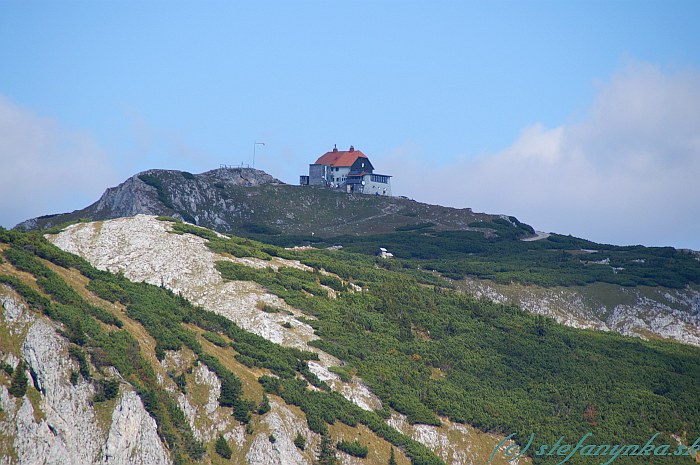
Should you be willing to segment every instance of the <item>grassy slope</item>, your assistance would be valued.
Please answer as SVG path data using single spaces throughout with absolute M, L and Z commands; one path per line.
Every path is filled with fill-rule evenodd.
M 487 236 L 476 231 L 438 231 L 432 228 L 360 236 L 346 235 L 322 239 L 304 238 L 317 247 L 340 244 L 348 251 L 371 255 L 380 247 L 388 248 L 394 255 L 400 266 L 435 270 L 447 277 L 455 279 L 473 276 L 505 284 L 516 282 L 524 284 L 535 284 L 546 287 L 580 285 L 601 282 L 625 286 L 659 286 L 673 288 L 682 288 L 691 283 L 700 284 L 700 262 L 698 256 L 669 248 L 635 246 L 623 247 L 600 244 L 568 236 L 552 235 L 546 239 L 534 242 L 525 242 L 518 239 L 527 233 L 528 226 L 519 223 L 511 224 L 501 219 L 479 223 L 494 233 Z M 299 243 L 300 237 L 261 235 L 253 235 L 257 239 L 285 246 Z
M 232 200 L 236 203 L 249 203 L 251 207 L 256 209 L 255 213 L 243 217 L 248 223 L 231 232 L 255 233 L 255 225 L 269 226 L 287 234 L 308 234 L 313 232 L 317 235 L 325 237 L 342 234 L 361 235 L 385 232 L 392 232 L 398 227 L 429 222 L 435 223 L 438 229 L 466 229 L 468 224 L 492 216 L 472 213 L 469 209 L 457 209 L 425 204 L 402 198 L 346 194 L 325 189 L 290 186 L 261 186 L 255 189 L 245 188 L 231 189 Z
M 255 280 L 293 305 L 319 318 L 313 324 L 322 338 L 318 344 L 353 367 L 384 401 L 416 422 L 434 423 L 436 413 L 492 431 L 515 432 L 520 438 L 534 432 L 540 441 L 549 441 L 560 435 L 575 436 L 592 429 L 598 442 L 625 443 L 646 440 L 652 431 L 659 431 L 666 442 L 671 443 L 670 433 L 693 440 L 700 432 L 700 399 L 696 395 L 700 373 L 700 350 L 691 347 L 661 342 L 649 343 L 621 336 L 571 329 L 513 308 L 469 299 L 442 286 L 448 284 L 433 275 L 410 268 L 383 269 L 389 262 L 363 255 L 317 250 L 291 251 L 242 239 L 217 239 L 209 232 L 180 224 L 177 229 L 205 236 L 215 250 L 236 255 L 297 259 L 319 271 L 322 267 L 348 281 L 363 284 L 368 290 L 360 293 L 341 288 L 338 298 L 331 300 L 319 285 L 321 274 L 289 270 L 282 272 L 245 269 L 228 262 L 220 268 L 226 278 Z M 154 346 L 142 359 L 152 362 L 159 350 L 188 347 L 196 353 L 211 353 L 211 346 L 201 341 L 199 330 L 216 331 L 229 340 L 238 354 L 247 354 L 240 361 L 258 369 L 265 367 L 284 376 L 280 385 L 264 384 L 270 394 L 280 394 L 290 403 L 299 404 L 316 427 L 333 418 L 370 425 L 379 425 L 346 402 L 317 390 L 311 403 L 289 374 L 300 376 L 298 354 L 280 349 L 266 341 L 246 334 L 159 288 L 125 282 L 123 278 L 96 271 L 81 260 L 53 248 L 38 235 L 6 234 L 5 241 L 35 253 L 4 254 L 17 265 L 44 279 L 52 268 L 75 289 L 76 273 L 68 274 L 32 256 L 44 257 L 63 267 L 76 267 L 89 282 L 86 287 L 108 301 L 125 304 L 126 314 L 121 324 L 128 328 L 133 319 L 147 332 Z M 89 338 L 83 345 L 86 350 L 109 350 L 94 323 L 49 305 L 49 312 L 71 327 L 71 318 L 80 318 Z M 126 377 L 139 385 L 141 373 L 137 370 Z M 40 282 L 39 287 L 50 294 L 57 290 Z M 419 459 L 414 449 L 414 460 L 430 462 L 429 455 Z M 391 435 L 391 441 L 400 444 L 405 440 Z
M 164 377 L 167 385 L 174 386 L 160 365 L 165 350 L 184 349 L 215 371 L 223 383 L 220 404 L 227 391 L 223 378 L 232 379 L 234 391 L 239 383 L 239 390 L 229 397 L 234 403 L 227 408 L 229 413 L 255 426 L 260 423 L 255 414 L 262 392 L 258 376 L 275 373 L 283 377 L 310 376 L 303 360 L 313 355 L 281 347 L 239 329 L 233 323 L 195 307 L 164 289 L 149 285 L 132 283 L 121 277 L 98 271 L 79 258 L 63 252 L 48 243 L 39 235 L 4 231 L 0 229 L 0 237 L 4 258 L 0 264 L 0 280 L 16 290 L 34 308 L 62 324 L 74 350 L 88 354 L 93 380 L 103 379 L 103 367 L 113 365 L 136 389 L 150 413 L 157 421 L 161 437 L 173 453 L 177 464 L 204 459 L 205 463 L 220 463 L 217 456 L 200 455 L 212 447 L 203 447 L 191 438 L 191 433 L 174 403 L 174 396 L 156 382 L 156 374 Z M 395 447 L 409 446 L 415 464 L 440 464 L 440 460 L 419 444 L 394 431 L 391 437 Z M 218 332 L 221 339 L 230 343 L 228 347 L 218 347 L 201 337 L 204 330 Z M 391 444 L 371 433 L 371 441 L 388 454 Z M 336 401 L 341 408 L 360 413 L 359 409 L 340 397 Z M 336 426 L 332 431 L 336 440 L 352 433 Z M 0 340 L 4 350 L 18 351 L 11 343 Z M 98 405 L 101 416 L 109 416 L 108 405 Z M 92 313 L 116 324 L 105 324 L 94 319 Z M 245 365 L 237 358 L 242 352 L 246 352 Z M 383 452 L 367 463 L 376 463 Z M 182 374 L 189 367 L 179 367 Z M 320 398 L 328 396 L 321 391 Z
M 220 270 L 227 279 L 255 280 L 293 305 L 319 318 L 313 324 L 321 338 L 318 345 L 357 369 L 359 373 L 385 403 L 407 415 L 412 422 L 435 423 L 435 412 L 491 431 L 516 432 L 520 438 L 535 433 L 539 441 L 552 443 L 558 436 L 578 437 L 592 430 L 598 443 L 644 443 L 654 430 L 660 432 L 664 441 L 672 445 L 671 433 L 693 440 L 700 434 L 700 400 L 697 396 L 700 373 L 700 349 L 667 342 L 647 342 L 617 335 L 569 328 L 511 307 L 474 300 L 444 288 L 433 288 L 426 283 L 440 284 L 431 274 L 411 274 L 403 268 L 381 269 L 387 261 L 348 253 L 315 250 L 289 251 L 247 241 L 213 239 L 210 243 L 215 250 L 229 249 L 245 254 L 272 254 L 300 260 L 311 267 L 327 269 L 350 281 L 361 282 L 369 289 L 363 293 L 341 292 L 337 299 L 329 299 L 315 288 L 317 278 L 309 272 L 284 275 L 266 270 L 249 270 L 230 263 L 220 262 Z M 207 236 L 195 228 L 183 225 L 179 229 Z M 672 459 L 655 458 L 653 463 L 673 463 Z M 295 385 L 282 383 L 289 396 Z M 633 463 L 635 459 L 620 459 L 618 463 Z M 445 374 L 443 378 L 434 376 L 436 369 Z M 535 463 L 545 463 L 542 458 L 534 457 Z

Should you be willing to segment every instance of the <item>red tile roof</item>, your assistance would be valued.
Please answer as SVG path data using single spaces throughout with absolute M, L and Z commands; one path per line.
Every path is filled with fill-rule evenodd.
M 363 158 L 367 159 L 368 157 L 360 151 L 353 149 L 349 151 L 330 151 L 319 157 L 315 164 L 329 165 L 336 167 L 350 167 L 359 158 Z

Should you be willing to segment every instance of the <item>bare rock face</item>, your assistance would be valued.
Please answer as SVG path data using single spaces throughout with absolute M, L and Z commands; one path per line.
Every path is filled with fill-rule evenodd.
M 179 393 L 177 400 L 179 406 L 183 412 L 196 438 L 201 441 L 208 442 L 216 439 L 219 434 L 231 428 L 232 418 L 229 413 L 220 409 L 218 401 L 221 391 L 221 383 L 218 377 L 205 364 L 199 364 L 194 370 L 194 383 L 206 392 L 206 399 L 199 403 L 192 399 L 191 394 Z
M 116 187 L 108 188 L 98 201 L 93 205 L 95 213 L 100 214 L 106 214 L 111 217 L 128 216 L 132 216 L 140 213 L 156 215 L 162 210 L 162 206 L 157 197 L 157 190 L 153 187 L 146 184 L 137 175 L 131 177 L 121 184 Z
M 335 390 L 339 392 L 346 398 L 354 403 L 361 408 L 369 411 L 382 409 L 382 402 L 358 377 L 354 377 L 348 382 L 342 382 L 337 374 L 331 372 L 327 366 L 336 365 L 340 363 L 337 359 L 332 358 L 325 364 L 312 361 L 308 362 L 309 369 L 321 380 L 325 382 Z
M 0 301 L 3 316 L 0 331 L 6 331 L 10 338 L 21 343 L 13 346 L 20 348 L 13 353 L 12 344 L 0 346 L 0 352 L 5 352 L 2 358 L 16 368 L 21 358 L 28 366 L 26 375 L 32 385 L 24 396 L 18 399 L 10 395 L 6 385 L 0 385 L 0 405 L 3 411 L 0 421 L 0 465 L 62 465 L 66 464 L 87 465 L 120 464 L 167 465 L 171 462 L 159 438 L 155 421 L 146 412 L 139 397 L 131 390 L 124 391 L 112 414 L 112 424 L 108 432 L 100 428 L 92 401 L 95 392 L 92 384 L 80 378 L 74 386 L 69 379 L 70 372 L 78 368 L 68 355 L 68 343 L 57 331 L 54 323 L 34 314 L 21 299 L 5 286 L 0 286 Z
M 281 181 L 263 171 L 252 168 L 239 168 L 221 167 L 221 168 L 209 171 L 204 173 L 199 176 L 215 182 L 225 183 L 223 185 L 231 185 L 251 187 L 266 184 L 283 184 Z
M 6 285 L 0 285 L 0 307 L 4 308 L 3 316 L 9 332 L 12 336 L 20 334 L 27 324 L 32 322 L 34 318 L 23 303 L 14 296 L 11 288 Z
M 247 461 L 249 465 L 310 465 L 310 460 L 302 454 L 294 444 L 294 439 L 298 433 L 309 434 L 304 425 L 300 425 L 298 419 L 288 407 L 271 400 L 271 410 L 265 415 L 263 422 L 270 433 L 262 432 L 257 434 L 246 456 Z M 270 435 L 275 439 L 271 442 Z
M 146 411 L 140 398 L 131 390 L 125 390 L 114 410 L 112 417 L 112 422 L 104 449 L 103 465 L 168 465 L 172 463 L 161 442 L 156 430 L 157 426 L 155 421 Z
M 700 290 L 689 286 L 684 289 L 669 289 L 640 287 L 632 288 L 600 283 L 589 286 L 576 286 L 561 288 L 544 288 L 536 286 L 512 285 L 503 285 L 476 279 L 467 279 L 460 283 L 464 288 L 478 297 L 484 297 L 500 303 L 513 303 L 533 313 L 544 315 L 568 326 L 618 332 L 622 334 L 646 339 L 652 337 L 668 338 L 688 344 L 700 346 Z
M 394 412 L 388 421 L 389 425 L 402 432 L 413 439 L 427 446 L 447 464 L 453 465 L 486 463 L 485 457 L 490 457 L 494 450 L 502 439 L 497 436 L 479 431 L 470 426 L 451 422 L 448 418 L 441 417 L 442 426 L 436 426 L 420 424 L 411 425 L 406 419 L 404 415 Z M 531 461 L 525 457 L 508 462 L 504 456 L 496 455 L 490 463 L 499 464 L 522 465 Z M 505 447 L 511 446 L 514 442 L 510 440 L 506 442 Z
M 34 407 L 25 395 L 17 414 L 16 425 L 15 447 L 21 463 L 92 464 L 100 455 L 104 437 L 97 424 L 96 416 L 90 404 L 94 391 L 92 385 L 83 381 L 72 387 L 68 379 L 68 374 L 73 365 L 67 355 L 67 343 L 56 332 L 52 325 L 38 318 L 27 333 L 22 349 L 22 356 L 27 362 L 34 373 L 37 386 L 43 395 L 40 407 L 45 418 L 37 422 L 35 416 Z
M 207 401 L 204 407 L 206 414 L 211 415 L 218 409 L 218 401 L 221 391 L 221 382 L 214 372 L 210 371 L 207 366 L 203 364 L 199 364 L 194 370 L 196 383 L 206 385 L 209 389 Z
M 195 175 L 189 173 L 171 170 L 148 170 L 133 176 L 117 186 L 108 188 L 97 202 L 83 209 L 69 213 L 40 217 L 27 220 L 16 226 L 21 229 L 45 228 L 84 218 L 100 220 L 132 216 L 139 214 L 154 215 L 168 215 L 205 225 L 230 230 L 233 223 L 241 218 L 235 211 L 239 206 L 222 190 L 234 187 L 252 187 L 268 184 L 284 184 L 264 171 L 248 168 L 222 168 Z M 247 205 L 240 205 L 246 211 Z

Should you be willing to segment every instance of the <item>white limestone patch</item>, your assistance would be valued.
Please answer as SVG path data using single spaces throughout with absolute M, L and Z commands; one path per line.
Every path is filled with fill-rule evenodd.
M 0 384 L 0 404 L 3 413 L 0 417 L 0 438 L 11 438 L 15 436 L 16 432 L 16 427 L 15 420 L 18 408 L 21 401 L 16 399 L 9 393 L 8 388 L 4 385 Z M 11 458 L 11 453 L 15 452 L 14 448 L 14 444 L 8 444 L 0 441 L 0 465 L 4 465 L 14 463 Z
M 11 336 L 20 335 L 28 324 L 34 321 L 34 317 L 22 300 L 15 297 L 15 293 L 9 286 L 2 284 L 0 287 L 0 305 L 5 324 Z
M 204 407 L 205 412 L 210 415 L 216 411 L 218 407 L 218 401 L 221 391 L 221 382 L 214 372 L 213 372 L 204 364 L 200 363 L 194 370 L 195 380 L 196 384 L 205 385 L 208 387 L 209 394 L 207 400 L 207 402 Z
M 227 317 L 245 329 L 280 344 L 310 350 L 306 342 L 316 338 L 311 327 L 296 320 L 292 316 L 283 314 L 272 314 L 261 311 L 258 306 L 265 303 L 290 310 L 298 316 L 302 313 L 289 308 L 281 299 L 268 293 L 256 283 L 236 281 L 225 282 L 215 267 L 215 262 L 220 260 L 241 261 L 250 266 L 260 265 L 257 259 L 230 259 L 216 254 L 206 247 L 206 240 L 190 234 L 171 234 L 172 223 L 157 220 L 153 217 L 142 215 L 128 218 L 122 218 L 96 223 L 82 223 L 71 226 L 59 234 L 48 236 L 49 240 L 62 249 L 81 256 L 89 261 L 95 268 L 121 273 L 132 281 L 163 285 L 176 293 L 180 293 L 195 304 Z M 279 259 L 276 266 L 298 266 L 298 262 Z M 292 330 L 281 326 L 286 322 L 293 324 Z
M 481 432 L 470 426 L 451 422 L 448 418 L 440 417 L 443 426 L 436 426 L 420 424 L 411 425 L 404 415 L 394 412 L 386 423 L 432 450 L 437 455 L 448 465 L 476 464 L 484 462 L 484 449 L 490 454 L 493 450 L 503 439 L 502 437 Z M 514 465 L 529 463 L 529 459 L 525 458 L 507 462 L 503 456 L 494 457 L 493 464 L 499 465 L 508 463 Z M 476 443 L 483 444 L 482 450 L 472 446 Z M 512 445 L 514 441 L 507 441 L 505 447 Z
M 204 364 L 200 363 L 192 370 L 191 381 L 186 384 L 185 393 L 179 391 L 174 382 L 166 388 L 175 394 L 178 406 L 183 413 L 196 439 L 206 443 L 217 438 L 218 434 L 230 429 L 233 421 L 229 410 L 220 408 L 218 401 L 221 391 L 221 383 L 217 375 Z M 169 373 L 183 372 L 187 370 L 196 359 L 196 355 L 188 349 L 174 351 L 165 351 L 165 357 L 160 363 L 161 367 Z M 199 391 L 201 395 L 195 396 L 191 393 L 195 390 Z M 205 400 L 199 401 L 202 393 Z
M 371 411 L 381 409 L 382 407 L 382 402 L 359 378 L 353 377 L 349 383 L 342 382 L 337 374 L 330 372 L 327 367 L 332 365 L 326 365 L 313 361 L 308 361 L 309 368 L 318 378 L 331 386 L 331 388 L 341 393 L 344 397 L 365 410 Z M 341 362 L 336 358 L 336 366 Z
M 268 432 L 260 432 L 255 437 L 246 456 L 247 461 L 249 465 L 311 465 L 311 460 L 300 452 L 293 442 L 298 432 L 304 435 L 307 440 L 307 446 L 311 441 L 312 437 L 306 428 L 301 425 L 297 416 L 285 405 L 270 399 L 271 410 L 264 415 L 262 423 L 267 427 Z M 275 441 L 271 442 L 269 436 L 274 435 Z
M 462 282 L 468 291 L 478 297 L 482 297 L 500 303 L 513 303 L 532 313 L 548 316 L 565 325 L 574 327 L 616 332 L 645 339 L 653 335 L 693 345 L 700 346 L 700 292 L 690 287 L 684 289 L 648 291 L 637 288 L 619 288 L 613 292 L 617 293 L 617 297 L 628 299 L 630 303 L 618 304 L 608 308 L 597 301 L 596 297 L 587 295 L 591 292 L 588 288 L 541 288 L 537 286 L 524 286 L 515 284 L 510 286 L 496 285 L 486 281 L 471 279 L 467 279 Z M 645 292 L 652 292 L 654 299 L 644 295 Z
M 158 436 L 156 422 L 146 411 L 141 400 L 136 393 L 131 390 L 124 390 L 113 412 L 111 425 L 104 450 L 102 465 L 168 465 L 172 463 Z
M 271 268 L 277 271 L 281 267 L 289 267 L 311 272 L 313 271 L 313 268 L 306 265 L 297 260 L 291 260 L 279 257 L 274 257 L 270 260 L 265 260 L 253 257 L 228 257 L 234 262 L 254 268 Z
M 172 223 L 161 221 L 149 216 L 139 215 L 134 217 L 72 225 L 59 234 L 46 237 L 61 249 L 81 256 L 100 269 L 123 273 L 130 280 L 164 286 L 182 295 L 195 304 L 226 317 L 245 329 L 278 344 L 319 353 L 320 366 L 327 368 L 341 363 L 335 358 L 307 344 L 317 338 L 312 327 L 298 320 L 298 316 L 309 317 L 286 304 L 283 300 L 267 292 L 257 283 L 242 281 L 224 281 L 215 266 L 215 261 L 228 260 L 254 267 L 269 266 L 276 269 L 283 265 L 308 270 L 312 269 L 297 261 L 274 258 L 271 262 L 254 258 L 226 258 L 212 252 L 206 245 L 205 239 L 189 234 L 171 234 Z M 347 398 L 363 408 L 369 409 L 381 406 L 381 402 L 358 379 L 348 384 L 336 378 L 331 385 Z M 265 304 L 278 307 L 291 313 L 268 313 L 259 309 Z
M 94 392 L 93 385 L 81 378 L 75 386 L 69 382 L 69 373 L 78 367 L 68 355 L 66 340 L 58 334 L 53 323 L 34 316 L 21 300 L 4 297 L 3 306 L 11 324 L 15 325 L 19 322 L 28 325 L 20 350 L 20 355 L 28 364 L 27 378 L 39 389 L 38 402 L 29 401 L 31 390 L 21 399 L 12 398 L 5 386 L 0 386 L 0 404 L 3 410 L 0 435 L 11 439 L 12 455 L 5 449 L 0 455 L 0 465 L 46 464 L 106 465 L 119 464 L 167 465 L 171 462 L 158 437 L 155 422 L 145 411 L 139 398 L 132 392 L 125 394 L 113 414 L 113 421 L 109 432 L 100 429 L 92 403 Z M 20 359 L 11 353 L 4 357 L 16 366 Z M 34 382 L 28 370 L 33 373 Z
M 73 367 L 73 362 L 67 357 L 67 346 L 65 340 L 59 336 L 51 325 L 39 318 L 29 329 L 22 347 L 22 355 L 36 375 L 37 384 L 42 393 L 41 408 L 46 419 L 39 422 L 35 422 L 33 406 L 25 395 L 15 419 L 16 430 L 15 446 L 19 459 L 19 463 L 76 464 L 92 464 L 101 453 L 104 437 L 97 424 L 96 416 L 90 404 L 94 391 L 92 385 L 84 381 L 75 386 L 71 385 L 68 379 L 68 373 Z
M 208 368 L 205 364 L 201 363 L 193 370 L 194 378 L 194 383 L 207 391 L 206 402 L 202 405 L 196 405 L 192 407 L 196 413 L 192 418 L 188 417 L 192 429 L 196 437 L 205 442 L 211 441 L 217 437 L 219 433 L 228 430 L 232 423 L 232 417 L 229 410 L 219 408 L 219 399 L 221 392 L 221 382 L 215 373 Z M 194 404 L 191 396 L 187 399 L 187 403 Z M 181 395 L 178 400 L 180 403 Z

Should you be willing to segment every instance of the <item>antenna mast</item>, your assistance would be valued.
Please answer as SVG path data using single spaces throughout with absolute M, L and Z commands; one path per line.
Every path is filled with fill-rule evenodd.
M 265 146 L 265 143 L 263 142 L 256 142 L 258 141 L 254 142 L 254 150 L 252 166 L 254 169 L 255 165 L 255 158 L 257 145 L 261 145 Z

